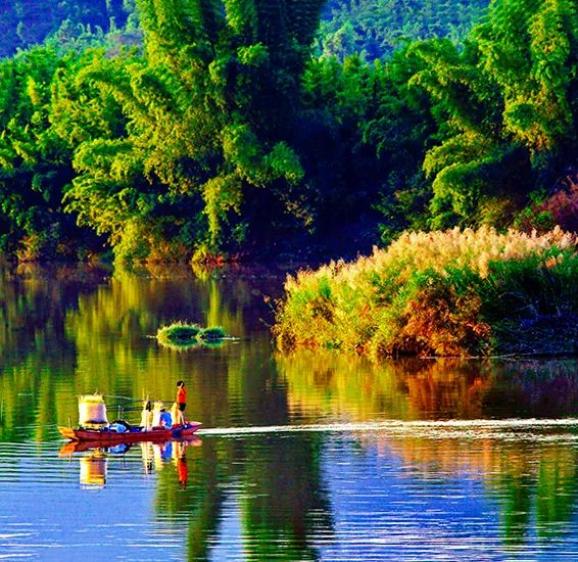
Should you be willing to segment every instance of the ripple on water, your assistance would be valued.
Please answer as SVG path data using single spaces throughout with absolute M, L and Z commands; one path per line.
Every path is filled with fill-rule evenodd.
M 442 561 L 557 561 L 577 559 L 578 448 L 572 430 L 577 420 L 477 420 L 465 422 L 381 422 L 374 424 L 327 424 L 318 426 L 221 429 L 205 430 L 203 446 L 187 450 L 189 480 L 186 488 L 179 484 L 178 459 L 170 455 L 146 475 L 140 448 L 132 448 L 123 456 L 105 455 L 103 485 L 87 488 L 80 483 L 87 453 L 59 459 L 59 443 L 0 445 L 0 557 L 6 559 L 26 558 L 50 561 L 105 559 L 116 560 L 328 560 L 341 562 L 361 560 L 433 562 Z

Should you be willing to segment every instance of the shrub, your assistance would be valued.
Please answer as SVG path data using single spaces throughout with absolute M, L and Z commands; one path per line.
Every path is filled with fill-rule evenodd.
M 557 225 L 566 230 L 574 231 L 578 231 L 578 176 L 574 174 L 563 179 L 549 196 L 543 196 L 535 201 L 533 205 L 524 210 L 517 219 L 517 223 L 522 229 L 529 230 L 534 228 L 540 231 L 552 227 L 552 225 Z
M 164 346 L 172 348 L 187 348 L 198 345 L 199 341 L 198 337 L 201 332 L 201 327 L 195 324 L 189 324 L 178 322 L 170 325 L 161 327 L 157 332 L 157 340 Z
M 355 263 L 333 262 L 315 271 L 301 271 L 295 277 L 289 276 L 285 285 L 286 299 L 278 305 L 275 333 L 279 346 L 283 349 L 305 346 L 337 347 L 359 351 L 375 357 L 404 354 L 461 356 L 490 353 L 501 348 L 495 336 L 504 322 L 522 327 L 533 319 L 578 314 L 578 292 L 575 288 L 578 270 L 577 238 L 556 228 L 545 235 L 529 234 L 511 230 L 502 234 L 488 226 L 475 231 L 470 229 L 425 233 L 407 232 L 385 250 L 375 249 L 371 256 L 359 258 Z

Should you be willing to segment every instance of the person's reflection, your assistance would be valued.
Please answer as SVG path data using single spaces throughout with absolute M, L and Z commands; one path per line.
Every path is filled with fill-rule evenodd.
M 150 442 L 141 442 L 140 444 L 143 466 L 144 474 L 148 475 L 152 474 L 153 470 L 153 461 L 154 455 L 153 444 Z
M 179 483 L 181 487 L 186 488 L 188 479 L 188 468 L 186 456 L 187 442 L 175 442 L 173 452 L 173 460 L 176 466 Z
M 171 441 L 161 443 L 153 443 L 154 455 L 154 466 L 156 471 L 159 472 L 163 467 L 166 462 L 171 460 L 172 456 L 173 445 Z

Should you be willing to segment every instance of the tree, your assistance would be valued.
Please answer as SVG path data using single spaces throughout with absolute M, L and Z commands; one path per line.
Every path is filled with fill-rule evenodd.
M 576 7 L 574 2 L 563 0 L 538 3 L 524 0 L 497 0 L 491 5 L 487 21 L 475 29 L 461 51 L 448 41 L 436 40 L 415 45 L 411 49 L 429 65 L 411 79 L 433 97 L 440 125 L 441 143 L 426 153 L 424 169 L 433 180 L 432 225 L 436 227 L 464 222 L 504 224 L 511 220 L 512 214 L 526 203 L 531 190 L 549 186 L 563 167 L 574 161 L 575 139 L 575 112 L 574 79 L 576 68 Z
M 229 221 L 242 205 L 254 211 L 258 201 L 253 188 L 267 188 L 265 200 L 286 204 L 292 187 L 302 179 L 303 171 L 296 153 L 286 142 L 298 105 L 300 72 L 305 62 L 318 20 L 322 0 L 304 2 L 236 0 L 224 2 L 197 0 L 188 2 L 139 0 L 138 4 L 144 33 L 145 57 L 132 59 L 121 66 L 115 61 L 100 61 L 83 73 L 83 79 L 98 86 L 104 95 L 112 95 L 118 101 L 127 120 L 126 134 L 119 137 L 93 139 L 79 145 L 74 162 L 79 173 L 68 196 L 70 210 L 77 212 L 81 221 L 109 234 L 127 256 L 133 254 L 132 243 L 139 243 L 141 258 L 162 240 L 172 239 L 185 246 L 203 241 L 212 252 L 246 229 L 246 224 Z M 203 210 L 208 236 L 198 224 L 198 210 Z
M 37 47 L 0 63 L 0 80 L 3 86 L 0 96 L 0 196 L 0 241 L 3 251 L 19 252 L 21 259 L 33 259 L 66 255 L 73 255 L 73 245 L 65 243 L 70 236 L 74 236 L 78 245 L 78 232 L 75 227 L 73 218 L 65 214 L 62 207 L 62 190 L 73 177 L 71 148 L 60 138 L 50 126 L 51 85 L 55 76 L 60 73 L 65 73 L 71 62 L 71 57 L 61 58 L 53 47 Z

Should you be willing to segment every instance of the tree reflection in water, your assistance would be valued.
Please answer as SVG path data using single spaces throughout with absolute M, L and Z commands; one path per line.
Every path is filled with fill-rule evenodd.
M 526 361 L 392 361 L 378 367 L 366 363 L 363 359 L 329 353 L 304 351 L 288 356 L 277 355 L 279 368 L 286 378 L 292 411 L 301 416 L 367 421 L 382 418 L 413 420 L 484 419 L 500 417 L 555 417 L 576 416 L 578 412 L 578 366 L 575 360 Z M 578 492 L 578 452 L 563 439 L 557 440 L 556 435 L 530 436 L 508 434 L 479 439 L 480 429 L 477 438 L 473 440 L 467 436 L 443 440 L 443 436 L 421 437 L 385 435 L 377 438 L 377 446 L 384 458 L 393 454 L 407 464 L 414 466 L 426 483 L 432 475 L 444 474 L 449 477 L 466 473 L 482 480 L 490 497 L 495 498 L 500 505 L 502 529 L 505 543 L 512 544 L 522 543 L 535 526 L 540 540 L 546 541 L 567 531 L 577 504 Z M 375 445 L 375 436 L 359 438 L 367 447 Z
M 29 270 L 5 273 L 0 278 L 0 443 L 43 442 L 56 437 L 56 426 L 74 423 L 77 418 L 77 395 L 98 390 L 106 395 L 110 411 L 136 420 L 143 396 L 173 400 L 176 380 L 185 379 L 189 393 L 188 415 L 210 427 L 279 425 L 349 421 L 461 419 L 576 416 L 578 412 L 578 370 L 574 361 L 392 361 L 376 367 L 359 358 L 316 350 L 287 356 L 274 354 L 266 325 L 271 313 L 262 296 L 280 290 L 281 279 L 251 272 L 227 273 L 153 270 L 145 276 L 94 269 Z M 142 447 L 142 472 L 153 471 L 156 480 L 155 513 L 159 526 L 167 522 L 186 533 L 189 560 L 209 559 L 213 547 L 222 537 L 224 519 L 237 517 L 243 550 L 250 559 L 314 560 L 320 555 L 313 536 L 330 542 L 335 532 L 324 454 L 333 437 L 321 432 L 285 436 L 274 434 L 240 438 L 207 436 L 201 447 L 173 448 L 168 460 L 159 463 L 161 452 Z M 524 541 L 535 529 L 542 542 L 564 533 L 576 509 L 577 460 L 573 446 L 535 430 L 535 439 L 477 435 L 475 439 L 405 434 L 354 434 L 359 453 L 375 447 L 386 463 L 392 456 L 415 468 L 412 474 L 424 486 L 435 480 L 466 476 L 483 482 L 486 496 L 499 504 L 503 541 L 514 545 Z M 160 348 L 149 336 L 162 324 L 178 319 L 220 325 L 243 341 L 216 349 L 179 353 Z M 103 481 L 98 471 L 107 463 L 86 461 L 86 480 Z

